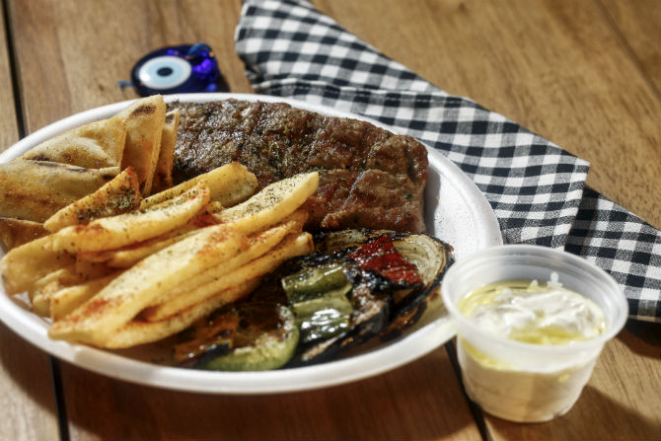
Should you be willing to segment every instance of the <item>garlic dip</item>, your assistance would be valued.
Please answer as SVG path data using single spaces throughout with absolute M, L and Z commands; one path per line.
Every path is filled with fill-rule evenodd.
M 593 338 L 603 334 L 606 329 L 606 323 L 602 309 L 588 298 L 562 286 L 554 276 L 550 281 L 539 283 L 535 280 L 510 280 L 488 285 L 471 292 L 462 299 L 458 306 L 461 313 L 472 320 L 477 326 L 506 338 L 520 342 L 543 345 L 562 345 Z

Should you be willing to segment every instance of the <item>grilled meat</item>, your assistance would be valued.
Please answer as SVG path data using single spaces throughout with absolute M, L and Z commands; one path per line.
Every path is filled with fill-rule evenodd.
M 320 171 L 319 190 L 305 203 L 310 215 L 305 228 L 340 229 L 360 227 L 408 232 L 424 232 L 423 199 L 427 176 L 427 153 L 424 146 L 411 137 L 393 134 L 364 121 L 325 116 L 281 103 L 249 102 L 230 99 L 202 104 L 173 103 L 169 106 L 181 109 L 173 174 L 175 182 L 180 182 L 233 161 L 240 162 L 256 175 L 261 188 L 272 182 L 300 173 Z

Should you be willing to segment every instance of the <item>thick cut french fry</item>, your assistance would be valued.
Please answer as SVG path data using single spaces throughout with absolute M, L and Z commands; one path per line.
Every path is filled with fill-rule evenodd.
M 124 249 L 112 250 L 100 253 L 98 257 L 104 260 L 107 265 L 114 268 L 129 268 L 144 258 L 169 246 L 197 231 L 199 229 L 189 224 L 187 224 L 182 227 L 150 240 L 133 245 Z
M 67 252 L 52 250 L 53 235 L 49 235 L 24 244 L 9 251 L 0 262 L 0 271 L 2 275 L 2 281 L 7 293 L 11 295 L 33 290 L 35 282 L 48 274 L 75 263 L 75 258 Z
M 140 205 L 141 199 L 137 176 L 132 167 L 129 167 L 96 191 L 76 201 L 61 209 L 44 222 L 44 228 L 51 232 L 55 232 L 67 226 L 83 224 L 95 219 L 122 214 L 134 210 Z
M 104 347 L 113 349 L 126 348 L 156 341 L 169 337 L 187 328 L 197 320 L 206 316 L 223 305 L 242 299 L 249 294 L 258 286 L 262 276 L 268 271 L 267 266 L 274 268 L 286 259 L 311 252 L 313 248 L 312 237 L 307 233 L 303 233 L 293 238 L 285 239 L 282 245 L 257 260 L 270 263 L 259 271 L 253 272 L 258 275 L 251 279 L 247 279 L 234 286 L 219 292 L 217 291 L 203 302 L 196 304 L 164 320 L 154 322 L 150 322 L 137 318 L 129 322 L 110 336 Z M 289 246 L 284 246 L 286 242 Z
M 49 331 L 50 338 L 86 343 L 98 346 L 104 346 L 114 332 L 135 317 L 140 311 L 153 302 L 165 288 L 186 283 L 193 277 L 221 261 L 227 261 L 245 249 L 247 238 L 222 224 L 202 230 L 197 234 L 174 244 L 146 258 L 116 278 L 95 296 L 66 317 L 52 325 Z
M 74 267 L 76 273 L 81 280 L 82 281 L 86 281 L 106 276 L 109 274 L 117 271 L 117 269 L 109 267 L 105 262 L 93 262 L 77 258 Z
M 160 235 L 184 225 L 209 201 L 209 190 L 204 181 L 200 181 L 197 185 L 166 204 L 148 209 L 95 220 L 86 225 L 81 225 L 66 227 L 52 235 L 52 246 L 54 250 L 63 250 L 73 253 L 89 251 L 98 251 L 118 248 L 143 241 Z
M 50 311 L 50 316 L 53 321 L 57 321 L 68 315 L 85 302 L 91 298 L 118 276 L 121 272 L 116 272 L 104 277 L 87 281 L 83 283 L 63 288 L 51 294 L 49 307 Z
M 151 239 L 119 249 L 98 252 L 78 253 L 79 258 L 90 261 L 97 262 L 105 262 L 108 266 L 116 268 L 128 268 L 144 258 L 193 234 L 202 228 L 219 224 L 215 217 L 204 214 L 193 219 L 183 226 Z M 204 211 L 207 213 L 213 213 L 221 210 L 218 203 L 210 202 L 206 207 Z
M 285 236 L 291 233 L 301 234 L 303 222 L 292 220 L 260 233 L 249 239 L 249 248 L 228 261 L 212 267 L 197 276 L 195 280 L 183 285 L 174 286 L 159 297 L 159 303 L 143 311 L 141 316 L 147 321 L 158 321 L 166 318 L 197 303 L 201 302 L 214 293 L 253 277 L 242 278 L 246 273 L 241 271 L 238 276 L 232 275 L 236 270 L 272 250 L 282 241 Z M 221 287 L 216 286 L 220 283 Z
M 202 318 L 224 305 L 241 299 L 254 290 L 259 284 L 259 279 L 244 282 L 237 286 L 233 287 L 202 303 L 195 305 L 182 313 L 168 320 L 157 322 L 149 322 L 138 319 L 133 320 L 129 322 L 110 336 L 104 347 L 110 349 L 121 349 L 162 340 L 186 329 L 197 320 Z
M 301 174 L 270 184 L 249 199 L 235 206 L 226 209 L 214 215 L 220 222 L 230 224 L 234 229 L 248 234 L 262 229 L 278 222 L 294 212 L 316 191 L 319 180 L 318 172 Z
M 224 208 L 222 204 L 220 202 L 211 200 L 207 205 L 204 211 L 206 212 L 203 214 L 214 214 L 219 212 L 223 210 Z
M 252 195 L 257 187 L 257 180 L 254 174 L 249 171 L 245 166 L 237 162 L 233 162 L 191 179 L 171 188 L 155 194 L 145 199 L 142 203 L 141 207 L 142 209 L 156 205 L 173 198 L 186 191 L 201 180 L 206 181 L 210 189 L 211 195 L 210 200 L 220 202 L 223 206 L 228 207 L 236 204 L 246 199 Z
M 46 317 L 50 315 L 50 300 L 52 295 L 56 292 L 66 287 L 80 283 L 83 279 L 77 272 L 74 264 L 69 266 L 56 270 L 46 275 L 35 282 L 33 288 L 28 292 L 31 303 L 32 311 L 38 315 Z
M 50 288 L 46 291 L 35 294 L 31 302 L 31 309 L 33 313 L 39 316 L 44 317 L 48 317 L 50 314 L 50 299 L 51 293 L 55 291 L 60 288 L 53 286 L 55 287 L 47 287 Z
M 65 267 L 57 269 L 36 280 L 33 284 L 32 292 L 37 292 L 53 282 L 56 282 L 62 285 L 73 284 L 81 282 L 83 279 L 77 271 L 76 271 L 75 263 Z

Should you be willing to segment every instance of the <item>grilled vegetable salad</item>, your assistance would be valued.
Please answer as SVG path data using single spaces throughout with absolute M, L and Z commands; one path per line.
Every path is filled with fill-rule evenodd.
M 256 371 L 308 365 L 334 359 L 350 349 L 375 337 L 385 340 L 397 337 L 421 317 L 434 293 L 438 292 L 442 276 L 453 260 L 451 246 L 428 235 L 366 230 L 346 230 L 320 233 L 315 236 L 316 253 L 288 260 L 266 278 L 250 296 L 243 301 L 225 306 L 180 335 L 175 350 L 175 361 L 179 366 L 226 371 Z

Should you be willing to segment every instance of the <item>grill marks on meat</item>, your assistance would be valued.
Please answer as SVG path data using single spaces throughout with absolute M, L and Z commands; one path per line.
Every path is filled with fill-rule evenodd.
M 174 103 L 169 106 L 181 108 L 181 116 L 175 153 L 174 180 L 180 182 L 233 161 L 241 162 L 256 175 L 261 188 L 272 182 L 300 173 L 316 170 L 320 173 L 319 189 L 305 204 L 310 213 L 306 228 L 344 229 L 360 227 L 412 232 L 425 231 L 423 215 L 423 195 L 427 177 L 427 153 L 424 146 L 411 137 L 396 135 L 365 122 L 349 119 L 323 116 L 312 112 L 293 108 L 286 104 L 223 100 L 204 104 L 188 104 Z

